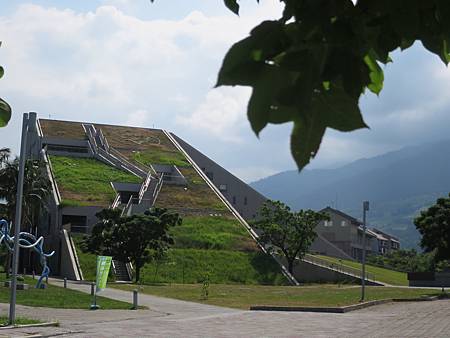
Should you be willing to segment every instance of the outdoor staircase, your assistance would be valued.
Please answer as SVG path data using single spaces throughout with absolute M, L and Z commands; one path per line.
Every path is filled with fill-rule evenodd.
M 124 156 L 118 151 L 112 147 L 110 147 L 108 142 L 106 138 L 102 133 L 101 129 L 97 130 L 93 124 L 82 124 L 83 127 L 90 144 L 91 150 L 95 158 L 109 165 L 113 166 L 117 168 L 131 173 L 135 175 L 144 179 L 146 178 L 149 172 L 156 173 L 151 168 L 147 168 L 146 167 L 147 171 L 144 170 L 132 163 Z
M 140 190 L 138 198 L 134 197 L 127 201 L 120 201 L 120 194 L 117 195 L 111 207 L 113 208 L 121 207 L 123 210 L 122 215 L 130 215 L 144 212 L 153 206 L 161 189 L 163 182 L 163 174 L 158 174 L 152 166 L 147 166 L 143 164 L 139 167 L 132 163 L 117 150 L 110 146 L 101 129 L 97 129 L 93 124 L 84 123 L 82 125 L 88 139 L 91 150 L 95 158 L 118 169 L 129 172 L 136 176 L 141 177 L 144 181 Z M 143 167 L 146 171 L 142 169 Z
M 131 277 L 128 269 L 126 264 L 123 262 L 117 260 L 113 260 L 112 263 L 113 270 L 115 277 L 116 281 L 126 282 L 130 282 L 131 281 Z

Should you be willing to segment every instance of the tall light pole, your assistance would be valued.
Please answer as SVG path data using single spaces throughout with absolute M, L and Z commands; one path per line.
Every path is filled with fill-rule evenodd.
M 10 301 L 9 316 L 8 324 L 13 325 L 15 321 L 16 289 L 17 291 L 17 278 L 19 258 L 19 237 L 21 224 L 23 191 L 24 171 L 25 169 L 28 127 L 28 114 L 24 112 L 23 119 L 21 145 L 19 164 L 19 168 L 17 184 L 16 206 L 14 226 L 14 241 L 12 265 L 12 277 L 10 285 L 11 287 Z
M 362 283 L 361 296 L 361 300 L 359 301 L 364 301 L 365 297 L 365 271 L 366 251 L 366 213 L 369 209 L 369 201 L 364 201 L 363 204 L 363 236 L 362 243 L 363 241 L 362 258 L 362 280 L 361 278 Z

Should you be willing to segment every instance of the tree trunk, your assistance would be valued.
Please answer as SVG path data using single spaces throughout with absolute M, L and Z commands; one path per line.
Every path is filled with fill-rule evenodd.
M 140 272 L 141 266 L 140 264 L 136 264 L 135 279 L 135 283 L 137 284 L 139 282 L 140 278 Z
M 288 259 L 288 270 L 290 274 L 293 274 L 294 260 L 296 259 Z

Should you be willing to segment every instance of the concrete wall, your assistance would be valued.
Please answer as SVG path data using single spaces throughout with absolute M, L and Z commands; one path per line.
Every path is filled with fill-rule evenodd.
M 239 212 L 244 219 L 248 220 L 256 217 L 263 203 L 267 201 L 267 198 L 255 190 L 212 160 L 194 148 L 180 138 L 173 134 L 172 135 L 176 140 L 197 164 L 207 175 L 213 183 L 234 208 Z
M 60 268 L 59 273 L 60 277 L 65 277 L 71 280 L 80 280 L 82 279 L 79 272 L 77 265 L 76 252 L 73 250 L 68 232 L 64 228 L 61 232 L 61 240 L 60 253 L 59 253 L 61 257 L 60 262 Z
M 450 272 L 443 272 L 439 273 L 434 273 L 434 279 L 409 279 L 409 286 L 420 287 L 450 287 Z M 408 278 L 410 278 L 409 275 Z
M 92 227 L 98 220 L 95 214 L 104 209 L 104 207 L 98 206 L 83 206 L 79 207 L 66 207 L 62 208 L 59 217 L 60 230 L 61 229 L 62 223 L 62 218 L 64 215 L 73 216 L 86 216 L 86 220 L 87 230 L 89 232 L 91 231 Z
M 320 254 L 333 257 L 352 260 L 353 258 L 344 251 L 339 248 L 330 242 L 328 241 L 319 234 L 318 235 L 318 236 L 313 243 L 309 249 L 309 252 L 314 253 Z

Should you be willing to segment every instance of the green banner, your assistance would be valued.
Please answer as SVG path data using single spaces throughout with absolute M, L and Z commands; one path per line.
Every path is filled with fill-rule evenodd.
M 97 264 L 96 285 L 96 292 L 102 291 L 102 290 L 106 288 L 106 287 L 109 271 L 111 265 L 112 257 L 108 256 L 97 256 Z

